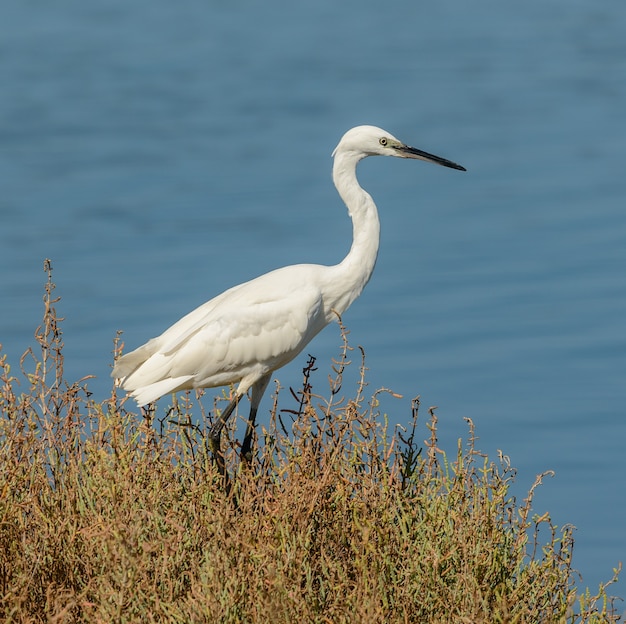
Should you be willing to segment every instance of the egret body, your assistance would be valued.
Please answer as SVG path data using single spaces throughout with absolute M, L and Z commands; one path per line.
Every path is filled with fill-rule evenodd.
M 229 289 L 188 314 L 159 336 L 117 360 L 111 374 L 128 391 L 141 407 L 168 393 L 189 389 L 238 384 L 233 399 L 214 424 L 209 435 L 213 451 L 223 471 L 219 440 L 222 428 L 242 397 L 251 389 L 248 426 L 242 447 L 242 456 L 249 457 L 257 409 L 273 372 L 295 358 L 316 334 L 350 306 L 363 290 L 373 272 L 379 246 L 379 221 L 376 206 L 371 196 L 359 185 L 356 175 L 357 163 L 367 156 L 380 155 L 423 160 L 463 171 L 463 167 L 450 161 L 406 145 L 381 128 L 361 125 L 348 131 L 334 150 L 333 181 L 353 221 L 353 241 L 349 252 L 342 262 L 333 266 L 302 264 L 281 268 Z

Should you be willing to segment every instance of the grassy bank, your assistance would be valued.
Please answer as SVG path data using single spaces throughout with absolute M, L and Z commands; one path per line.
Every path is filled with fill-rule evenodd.
M 206 451 L 205 435 L 215 411 L 226 404 L 220 399 L 205 410 L 195 394 L 179 395 L 166 413 L 139 412 L 115 392 L 103 403 L 92 402 L 82 382 L 68 383 L 63 376 L 62 338 L 49 277 L 42 326 L 36 331 L 37 345 L 13 368 L 2 358 L 0 387 L 0 620 L 8 622 L 431 622 L 462 623 L 615 622 L 605 585 L 596 592 L 578 592 L 572 562 L 572 531 L 552 525 L 548 515 L 533 517 L 532 501 L 540 476 L 524 501 L 516 501 L 510 492 L 515 473 L 504 456 L 488 459 L 475 448 L 474 425 L 468 420 L 468 436 L 450 456 L 437 447 L 437 414 L 418 415 L 417 399 L 410 414 L 378 414 L 376 396 L 366 398 L 362 382 L 350 394 L 342 386 L 343 374 L 354 352 L 344 343 L 326 392 L 315 395 L 310 384 L 313 362 L 305 369 L 303 388 L 294 396 L 277 396 L 268 427 L 259 429 L 259 450 L 251 468 L 243 469 L 237 458 L 234 430 L 230 428 L 226 459 L 233 487 L 227 496 Z M 408 428 L 395 427 L 395 422 L 410 423 Z

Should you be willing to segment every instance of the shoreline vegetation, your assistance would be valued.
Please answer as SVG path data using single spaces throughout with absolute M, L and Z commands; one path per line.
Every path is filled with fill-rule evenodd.
M 256 457 L 248 468 L 239 462 L 234 422 L 228 427 L 225 458 L 232 486 L 227 496 L 206 447 L 206 435 L 216 411 L 226 405 L 228 391 L 221 392 L 209 411 L 199 399 L 204 393 L 179 393 L 164 414 L 151 409 L 140 412 L 113 387 L 111 397 L 99 404 L 88 395 L 87 378 L 71 383 L 63 375 L 63 343 L 50 262 L 45 263 L 44 321 L 35 334 L 37 346 L 27 350 L 14 369 L 0 351 L 0 619 L 4 622 L 252 622 L 591 623 L 617 622 L 616 600 L 606 593 L 621 569 L 596 591 L 577 589 L 579 575 L 572 566 L 573 528 L 553 526 L 548 513 L 538 516 L 532 511 L 533 495 L 546 473 L 539 476 L 522 502 L 509 493 L 516 474 L 504 453 L 490 459 L 477 449 L 474 424 L 467 418 L 468 434 L 451 455 L 438 448 L 436 411 L 424 417 L 415 398 L 410 414 L 379 414 L 378 393 L 366 398 L 364 353 L 350 348 L 343 326 L 340 354 L 333 363 L 326 394 L 313 393 L 314 361 L 311 357 L 304 371 L 302 388 L 286 397 L 275 391 L 269 424 L 259 427 Z M 344 374 L 353 355 L 360 355 L 359 381 L 353 391 L 345 388 Z M 280 410 L 279 400 L 292 406 Z

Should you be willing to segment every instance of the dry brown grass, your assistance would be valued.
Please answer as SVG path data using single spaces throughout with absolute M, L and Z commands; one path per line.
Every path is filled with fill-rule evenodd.
M 408 430 L 390 427 L 389 419 L 377 413 L 377 399 L 365 400 L 361 382 L 350 400 L 341 399 L 342 378 L 351 351 L 344 342 L 326 400 L 313 395 L 309 382 L 312 364 L 305 369 L 305 382 L 294 410 L 280 412 L 275 404 L 270 425 L 261 431 L 260 449 L 251 469 L 243 469 L 237 458 L 232 427 L 226 459 L 233 487 L 226 496 L 206 451 L 205 436 L 211 418 L 191 396 L 182 394 L 165 415 L 135 414 L 115 393 L 101 404 L 90 401 L 82 380 L 74 384 L 64 381 L 61 335 L 48 265 L 44 322 L 36 333 L 38 348 L 25 354 L 16 375 L 2 358 L 0 438 L 0 618 L 6 622 L 428 622 L 471 623 L 618 622 L 603 586 L 597 595 L 577 592 L 572 562 L 572 529 L 553 527 L 548 516 L 531 517 L 532 496 L 541 476 L 520 505 L 509 492 L 515 474 L 504 455 L 492 461 L 476 450 L 473 424 L 468 420 L 469 435 L 451 458 L 437 447 L 437 417 L 432 410 L 426 425 L 418 424 L 418 400 L 412 414 L 392 419 L 412 422 Z M 551 537 L 540 544 L 538 528 Z M 422 451 L 417 439 L 427 437 Z

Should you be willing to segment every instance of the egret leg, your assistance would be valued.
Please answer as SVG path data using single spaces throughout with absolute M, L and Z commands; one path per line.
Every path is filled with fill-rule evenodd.
M 259 404 L 264 393 L 269 383 L 272 373 L 268 373 L 255 382 L 251 389 L 251 406 L 245 436 L 241 447 L 240 456 L 242 461 L 249 465 L 252 460 L 252 444 L 254 435 L 256 418 Z
M 252 442 L 254 434 L 257 408 L 251 407 L 247 425 L 246 432 L 241 448 L 240 455 L 242 461 L 249 465 L 252 461 Z
M 227 484 L 227 477 L 226 473 L 223 453 L 221 449 L 221 432 L 229 418 L 241 399 L 242 395 L 236 394 L 227 407 L 221 413 L 217 421 L 213 423 L 208 435 L 208 444 L 219 472 Z

